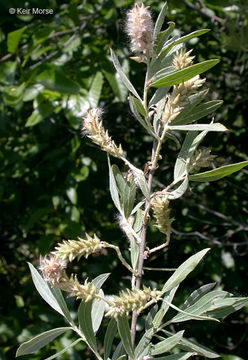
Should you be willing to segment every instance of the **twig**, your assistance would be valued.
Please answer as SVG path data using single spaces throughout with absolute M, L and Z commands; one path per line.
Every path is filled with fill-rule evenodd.
M 132 273 L 136 276 L 138 275 L 137 271 L 132 268 L 126 261 L 123 257 L 118 246 L 113 245 L 106 242 L 103 242 L 106 248 L 111 248 L 115 250 L 120 260 L 125 267 Z

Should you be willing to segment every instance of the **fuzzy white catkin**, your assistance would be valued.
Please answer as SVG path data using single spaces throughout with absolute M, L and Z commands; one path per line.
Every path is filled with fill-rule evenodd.
M 134 52 L 139 51 L 145 53 L 152 52 L 152 41 L 153 23 L 150 11 L 147 9 L 150 7 L 145 7 L 143 3 L 141 6 L 135 4 L 133 8 L 127 13 L 126 31 L 129 36 L 131 40 L 131 50 Z

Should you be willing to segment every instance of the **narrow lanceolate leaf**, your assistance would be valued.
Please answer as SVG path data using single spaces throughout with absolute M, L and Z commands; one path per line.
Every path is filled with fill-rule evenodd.
M 107 360 L 111 352 L 113 341 L 117 331 L 117 326 L 116 322 L 114 318 L 112 318 L 109 323 L 107 329 L 104 339 L 104 360 Z
M 189 297 L 186 300 L 182 306 L 182 310 L 184 310 L 190 306 L 192 305 L 215 287 L 216 283 L 212 283 L 204 285 L 197 289 L 193 291 Z
M 60 289 L 55 287 L 50 287 L 50 289 L 53 295 L 57 301 L 60 307 L 63 312 L 64 316 L 70 324 L 73 324 L 73 320 L 72 319 L 68 308 L 62 293 Z
M 178 288 L 178 286 L 177 286 L 173 288 L 168 292 L 170 293 L 166 294 L 165 294 L 162 305 L 162 308 L 164 312 L 164 316 L 165 315 L 169 308 L 169 307 L 168 303 L 172 303 L 173 299 Z
M 113 169 L 110 162 L 109 156 L 108 154 L 108 158 L 109 174 L 109 181 L 110 191 L 111 197 L 116 207 L 119 211 L 120 212 L 122 211 L 121 206 L 121 205 L 119 197 L 118 190 L 115 178 L 113 173 Z
M 171 22 L 168 22 L 169 27 L 165 30 L 159 33 L 157 36 L 155 43 L 155 51 L 157 54 L 160 53 L 160 52 L 163 47 L 165 43 L 166 42 L 173 31 L 175 27 L 175 23 Z
M 190 352 L 184 352 L 182 353 L 174 354 L 162 357 L 156 357 L 156 360 L 186 360 L 192 356 L 194 356 L 194 353 Z
M 128 355 L 132 358 L 134 357 L 134 353 L 132 345 L 130 333 L 130 329 L 128 319 L 126 316 L 122 316 L 124 317 L 119 317 L 117 320 L 118 329 L 121 339 L 123 345 Z
M 16 357 L 34 353 L 52 341 L 57 337 L 66 331 L 71 330 L 73 329 L 70 327 L 61 327 L 59 328 L 53 329 L 42 333 L 23 343 L 18 349 L 16 353 Z
M 136 97 L 141 101 L 142 101 L 134 87 L 129 80 L 122 69 L 121 65 L 120 65 L 119 61 L 114 52 L 112 49 L 110 49 L 111 53 L 111 57 L 114 65 L 122 81 L 129 91 Z
M 69 345 L 64 348 L 64 349 L 53 355 L 43 360 L 52 360 L 60 356 L 68 350 L 74 346 L 79 342 L 83 340 L 80 338 L 78 339 Z
M 229 130 L 223 125 L 219 123 L 214 123 L 212 124 L 206 124 L 180 125 L 176 125 L 168 126 L 168 129 L 174 131 L 211 131 L 224 132 Z
M 169 351 L 179 343 L 183 336 L 184 331 L 181 331 L 176 334 L 172 336 L 171 336 L 164 340 L 153 346 L 151 350 L 151 355 L 156 355 L 164 353 Z
M 97 72 L 94 78 L 89 91 L 88 97 L 91 107 L 93 108 L 98 106 L 98 104 L 101 93 L 103 82 L 103 76 L 101 72 Z
M 92 307 L 91 315 L 92 317 L 92 324 L 94 333 L 96 333 L 98 330 L 101 324 L 103 318 L 106 305 L 105 301 L 96 299 L 94 299 Z M 102 297 L 104 297 L 104 294 L 102 290 L 100 290 L 98 294 Z
M 99 291 L 102 286 L 104 283 L 108 278 L 110 274 L 111 273 L 105 273 L 101 274 L 95 278 L 93 280 L 94 285 L 97 290 Z
M 83 300 L 82 300 L 79 307 L 78 312 L 78 317 L 80 329 L 85 337 L 86 340 L 89 345 L 94 351 L 95 352 L 97 352 L 97 347 L 96 340 L 93 329 L 91 313 L 92 309 L 92 300 L 87 302 Z
M 134 97 L 133 100 L 139 113 L 143 116 L 145 117 L 146 116 L 146 112 L 144 107 L 141 101 L 138 99 Z
M 130 95 L 129 98 L 129 105 L 131 110 L 135 117 L 139 122 L 146 130 L 146 131 L 150 132 L 150 130 L 147 124 L 140 114 L 140 113 L 137 108 L 136 103 L 134 101 L 134 97 Z
M 172 74 L 168 75 L 161 79 L 152 83 L 151 86 L 158 87 L 165 87 L 169 86 L 176 85 L 184 81 L 186 81 L 208 70 L 217 64 L 220 61 L 217 59 L 213 59 L 211 60 L 203 61 L 203 62 L 189 66 L 181 70 L 179 70 Z
M 232 174 L 240 170 L 244 167 L 248 165 L 248 161 L 245 161 L 234 164 L 232 164 L 220 167 L 213 170 L 208 171 L 190 176 L 189 179 L 192 181 L 200 182 L 204 182 L 215 181 Z
M 153 38 L 155 39 L 161 30 L 165 17 L 168 7 L 167 2 L 165 2 L 160 12 L 156 21 L 153 33 Z
M 170 200 L 174 200 L 179 198 L 187 191 L 189 184 L 188 176 L 186 176 L 182 183 L 174 190 L 169 193 L 168 198 Z
M 55 310 L 63 316 L 65 316 L 64 313 L 55 297 L 49 287 L 47 283 L 42 277 L 40 274 L 31 263 L 28 263 L 31 273 L 32 279 L 37 290 L 43 299 Z
M 183 338 L 182 338 L 178 347 L 183 350 L 196 353 L 201 356 L 204 356 L 208 358 L 216 358 L 220 357 L 219 355 L 210 349 L 206 347 L 201 345 L 198 343 L 194 341 Z M 172 333 L 166 330 L 162 330 L 167 336 L 172 335 Z
M 177 120 L 177 117 L 174 122 L 173 120 L 173 125 L 179 125 L 183 124 L 183 125 L 191 123 L 209 115 L 216 111 L 216 109 L 220 107 L 223 103 L 223 101 L 221 100 L 214 100 L 199 105 L 192 110 L 183 120 Z
M 203 250 L 202 250 L 189 258 L 182 264 L 179 267 L 167 281 L 163 287 L 162 291 L 164 293 L 168 291 L 176 286 L 184 280 L 190 272 L 192 272 L 201 260 L 210 249 L 211 248 L 207 248 Z
M 232 298 L 228 297 L 230 298 L 215 299 L 217 300 L 213 301 L 212 310 L 208 311 L 207 314 L 209 316 L 219 318 L 223 318 L 240 309 L 248 304 L 248 298 L 236 298 Z
M 191 33 L 182 37 L 181 37 L 174 42 L 174 45 L 176 45 L 187 41 L 193 38 L 198 37 L 210 31 L 210 29 L 200 29 L 202 30 L 198 30 Z
M 148 201 L 150 198 L 150 196 L 149 191 L 145 177 L 143 171 L 137 168 L 129 162 L 127 160 L 126 163 L 132 171 L 135 178 L 135 180 L 140 188 L 143 194 L 146 198 Z
M 140 340 L 136 348 L 134 353 L 135 357 L 135 359 L 143 359 L 149 352 L 151 344 L 151 340 L 155 332 L 155 328 L 151 328 L 147 330 Z

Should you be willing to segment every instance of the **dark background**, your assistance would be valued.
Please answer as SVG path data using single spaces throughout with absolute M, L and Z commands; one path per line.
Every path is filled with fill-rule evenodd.
M 0 237 L 1 242 L 0 263 L 1 309 L 0 328 L 0 360 L 13 359 L 19 343 L 42 331 L 63 325 L 63 320 L 45 304 L 34 289 L 27 266 L 27 261 L 36 265 L 40 255 L 50 251 L 59 240 L 74 238 L 88 232 L 96 232 L 101 239 L 118 244 L 126 255 L 128 244 L 116 221 L 116 211 L 112 203 L 108 189 L 108 172 L 106 155 L 80 133 L 81 117 L 98 96 L 92 92 L 93 81 L 99 81 L 100 106 L 104 108 L 104 124 L 117 143 L 121 142 L 131 160 L 141 168 L 150 157 L 151 141 L 129 112 L 126 100 L 127 92 L 116 78 L 109 56 L 109 46 L 114 49 L 137 89 L 141 91 L 144 74 L 144 66 L 128 60 L 130 53 L 124 29 L 126 11 L 133 5 L 133 1 L 116 0 L 66 1 L 53 0 L 21 2 L 23 1 L 1 1 L 0 32 Z M 192 254 L 206 247 L 211 247 L 211 252 L 180 288 L 174 301 L 180 305 L 188 294 L 205 283 L 216 282 L 225 290 L 240 296 L 247 296 L 247 215 L 248 171 L 244 169 L 238 173 L 215 183 L 193 184 L 183 198 L 171 203 L 174 220 L 172 240 L 168 251 L 161 252 L 148 259 L 146 266 L 161 267 L 176 267 Z M 210 147 L 216 157 L 215 166 L 248 160 L 247 152 L 248 48 L 248 8 L 246 0 L 200 0 L 188 1 L 170 0 L 166 21 L 174 21 L 181 35 L 203 28 L 210 28 L 211 32 L 186 44 L 188 48 L 194 47 L 195 62 L 218 57 L 222 61 L 206 74 L 210 99 L 223 99 L 224 103 L 214 117 L 230 129 L 229 133 L 209 134 L 203 144 Z M 224 360 L 247 359 L 247 329 L 248 317 L 247 308 L 226 318 L 220 324 L 192 321 L 186 324 L 186 335 L 216 350 Z M 105 255 L 76 262 L 73 270 L 91 279 L 103 272 L 113 272 L 104 288 L 106 293 L 112 293 L 129 284 L 128 276 L 110 251 Z M 167 142 L 156 180 L 164 184 L 170 183 L 177 150 L 173 143 Z M 71 342 L 74 336 L 70 332 L 37 353 L 23 358 L 38 360 L 58 351 Z M 53 8 L 53 15 L 18 16 L 9 14 L 9 8 Z M 145 273 L 146 283 L 160 288 L 170 274 L 164 272 Z M 67 354 L 62 355 L 61 359 L 88 359 L 90 355 L 83 345 L 79 344 Z M 26 27 L 17 46 L 6 39 L 9 33 Z M 160 1 L 151 0 L 144 4 L 150 5 L 155 19 L 162 5 Z M 150 245 L 162 240 L 159 232 L 150 231 L 148 241 Z M 70 300 L 71 309 L 75 312 L 74 302 Z M 100 343 L 104 328 L 99 334 Z

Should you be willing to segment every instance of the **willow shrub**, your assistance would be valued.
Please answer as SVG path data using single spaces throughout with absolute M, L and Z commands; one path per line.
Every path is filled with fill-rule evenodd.
M 204 249 L 190 257 L 175 270 L 160 289 L 145 286 L 143 276 L 144 265 L 147 258 L 152 254 L 169 246 L 171 235 L 171 223 L 176 220 L 171 217 L 171 210 L 174 201 L 183 195 L 191 182 L 208 182 L 217 180 L 239 170 L 248 165 L 248 161 L 229 165 L 202 172 L 197 172 L 203 167 L 209 167 L 214 159 L 209 149 L 198 147 L 209 131 L 222 132 L 228 131 L 221 123 L 199 123 L 198 120 L 213 113 L 221 104 L 220 100 L 204 101 L 209 89 L 203 88 L 206 79 L 199 76 L 218 63 L 219 59 L 213 59 L 194 64 L 192 50 L 185 52 L 184 43 L 191 39 L 206 34 L 207 29 L 199 30 L 182 37 L 172 36 L 175 24 L 170 22 L 167 30 L 161 31 L 168 5 L 164 5 L 154 26 L 149 8 L 142 5 L 136 5 L 127 13 L 126 30 L 130 38 L 131 50 L 137 54 L 132 59 L 146 66 L 143 96 L 139 95 L 134 86 L 126 76 L 114 52 L 111 49 L 111 57 L 119 77 L 129 92 L 129 105 L 132 113 L 153 140 L 150 159 L 144 166 L 144 170 L 136 167 L 128 158 L 127 151 L 114 141 L 105 129 L 102 118 L 103 110 L 99 108 L 90 109 L 83 121 L 82 130 L 101 150 L 107 152 L 110 192 L 114 204 L 118 212 L 118 220 L 120 228 L 126 234 L 129 257 L 125 257 L 118 246 L 99 239 L 96 234 L 91 235 L 86 233 L 84 238 L 73 240 L 65 240 L 57 245 L 53 251 L 40 260 L 39 271 L 29 264 L 33 281 L 42 298 L 68 322 L 68 326 L 52 329 L 39 335 L 24 343 L 18 348 L 16 356 L 30 354 L 35 352 L 63 333 L 72 330 L 77 334 L 78 339 L 49 359 L 55 358 L 80 341 L 84 341 L 97 359 L 114 360 L 127 358 L 131 360 L 152 359 L 187 359 L 196 355 L 211 358 L 220 357 L 213 350 L 188 339 L 183 330 L 171 332 L 172 325 L 192 320 L 217 322 L 222 318 L 241 308 L 248 303 L 248 298 L 235 297 L 212 283 L 204 285 L 194 291 L 180 307 L 173 304 L 175 294 L 182 282 L 195 268 L 208 252 L 209 248 Z M 113 251 L 122 264 L 130 273 L 131 281 L 130 288 L 122 289 L 118 295 L 103 294 L 102 286 L 110 274 L 100 274 L 97 278 L 81 283 L 76 274 L 66 274 L 67 265 L 75 260 L 107 250 Z M 164 189 L 157 191 L 154 175 L 159 167 L 159 161 L 165 152 L 167 140 L 174 141 L 180 149 L 174 167 L 174 178 Z M 161 233 L 161 241 L 152 248 L 146 240 L 148 225 L 156 227 Z M 77 320 L 72 318 L 64 298 L 63 291 L 67 296 L 76 297 L 79 301 Z M 103 346 L 98 346 L 97 333 L 104 318 L 107 323 Z M 137 320 L 140 315 L 145 321 L 145 328 L 142 334 L 137 334 Z M 179 144 L 177 132 L 185 133 L 183 144 Z M 111 156 L 124 165 L 120 168 L 112 162 Z M 117 336 L 120 340 L 117 346 L 112 344 Z M 174 309 L 173 315 L 167 310 Z

